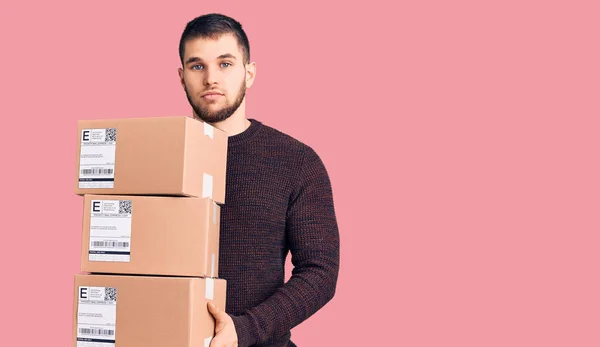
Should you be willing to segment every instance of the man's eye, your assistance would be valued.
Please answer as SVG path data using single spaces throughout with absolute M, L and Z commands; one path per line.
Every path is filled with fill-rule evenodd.
M 223 67 L 228 67 L 232 65 L 229 63 L 223 63 L 220 65 L 224 66 L 222 65 L 228 65 Z
M 191 67 L 193 68 L 191 69 L 197 70 L 199 70 L 204 67 L 201 65 L 195 65 Z

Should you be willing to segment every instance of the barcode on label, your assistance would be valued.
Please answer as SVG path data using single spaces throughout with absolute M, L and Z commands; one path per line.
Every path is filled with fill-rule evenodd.
M 92 241 L 92 246 L 97 247 L 119 248 L 125 248 L 129 247 L 130 243 L 131 242 L 121 241 Z
M 106 329 L 86 328 L 79 328 L 79 333 L 84 334 L 90 335 L 109 336 L 113 336 L 115 333 L 115 331 L 111 329 Z
M 82 175 L 109 175 L 113 174 L 114 170 L 115 169 L 110 168 L 106 169 L 107 168 L 93 168 L 91 169 L 82 169 L 81 172 Z
M 110 141 L 116 141 L 116 136 L 117 136 L 116 132 L 116 128 L 109 128 L 107 129 L 106 130 L 105 137 L 105 141 L 109 142 Z

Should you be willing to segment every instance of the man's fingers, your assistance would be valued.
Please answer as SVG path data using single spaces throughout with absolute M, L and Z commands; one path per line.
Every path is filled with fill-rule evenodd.
M 230 347 L 234 346 L 237 347 L 238 345 L 237 343 L 229 344 L 226 343 L 225 340 L 224 340 L 220 338 L 216 337 L 211 340 L 210 347 Z
M 227 344 L 223 339 L 216 337 L 211 340 L 210 347 L 225 347 L 238 346 L 237 343 L 233 344 Z

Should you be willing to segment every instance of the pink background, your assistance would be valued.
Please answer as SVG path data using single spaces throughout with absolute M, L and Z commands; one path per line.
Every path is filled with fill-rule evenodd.
M 38 1 L 0 4 L 2 152 L 2 309 L 2 345 L 71 346 L 73 276 L 79 269 L 82 199 L 73 193 L 77 119 L 188 115 L 191 111 L 177 79 L 177 42 L 188 19 L 215 10 L 240 19 L 250 38 L 252 59 L 257 62 L 257 81 L 248 94 L 248 114 L 311 145 L 322 156 L 332 178 L 342 242 L 340 283 L 334 300 L 292 332 L 298 346 L 599 346 L 599 169 L 598 160 L 600 101 L 599 9 L 596 1 L 411 1 L 393 7 L 382 1 L 331 4 L 325 1 L 271 2 L 260 10 L 257 2 L 165 2 L 161 5 L 141 2 Z

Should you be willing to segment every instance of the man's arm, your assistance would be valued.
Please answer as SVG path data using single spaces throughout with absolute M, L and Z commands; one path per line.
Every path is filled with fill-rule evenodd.
M 278 338 L 308 318 L 333 298 L 336 288 L 339 269 L 339 233 L 334 208 L 330 179 L 321 159 L 311 148 L 307 147 L 299 174 L 298 183 L 291 197 L 287 215 L 286 234 L 294 267 L 291 278 L 268 299 L 239 316 L 232 316 L 240 347 L 244 347 Z

